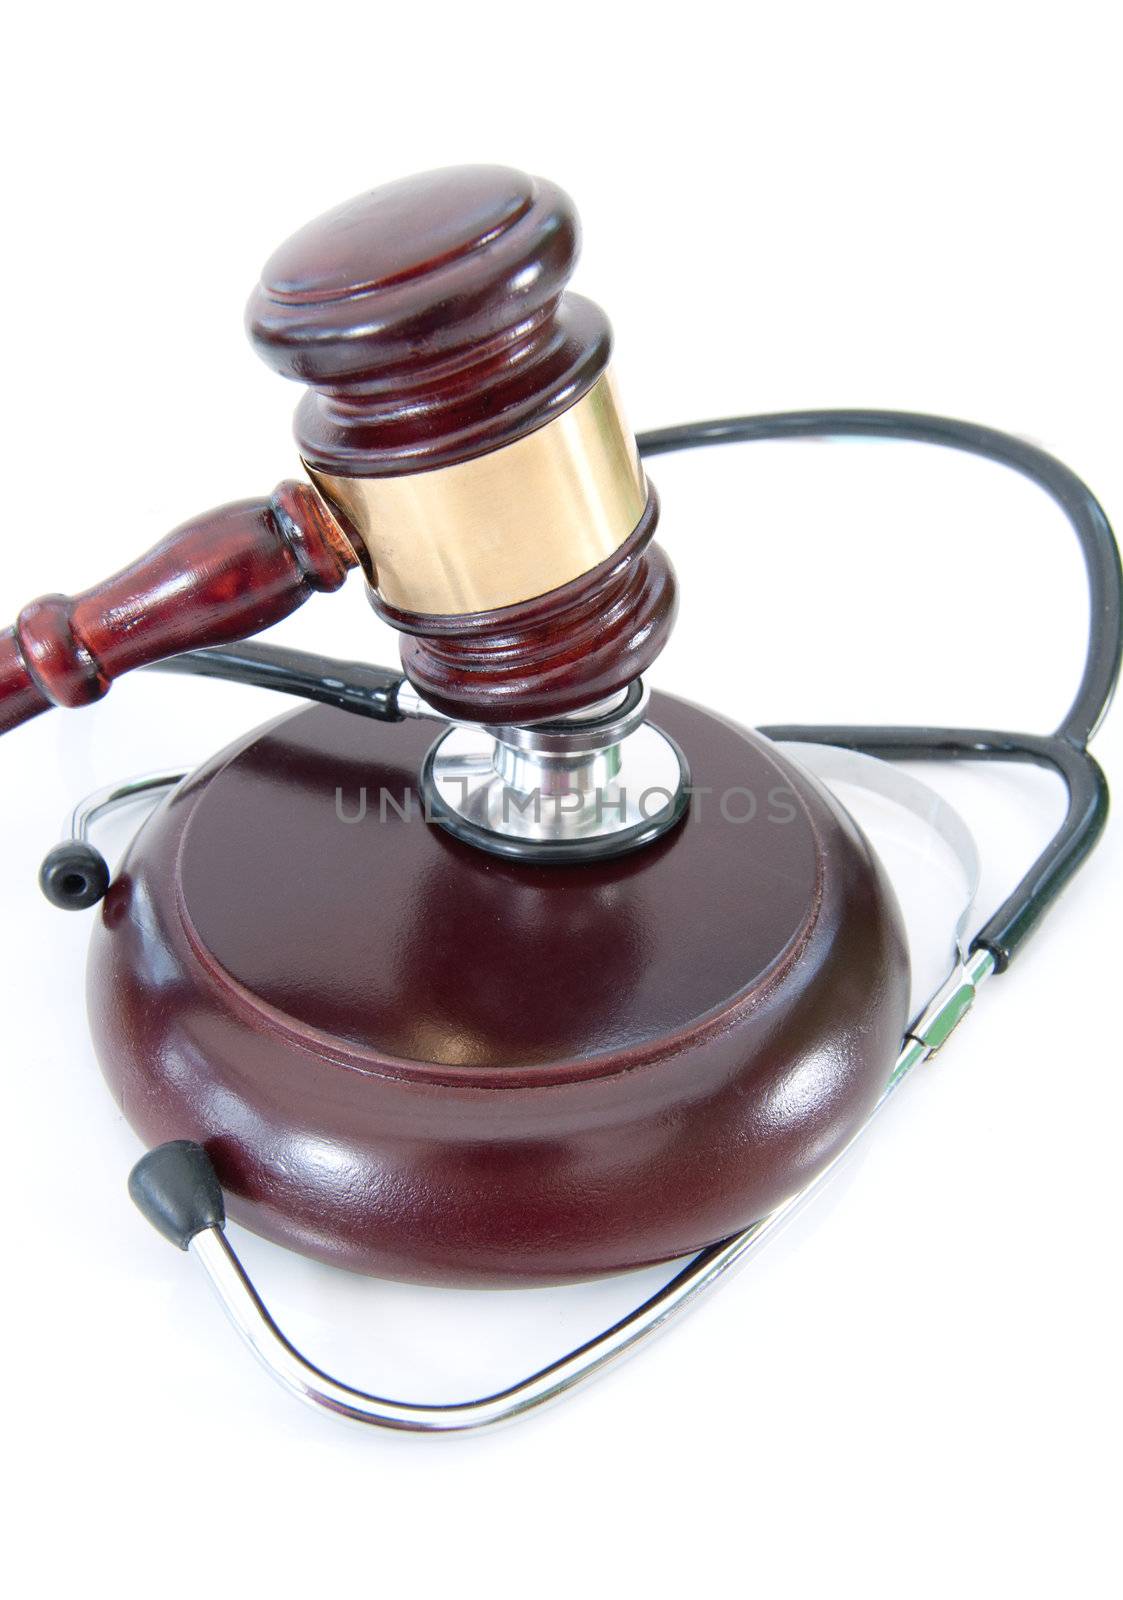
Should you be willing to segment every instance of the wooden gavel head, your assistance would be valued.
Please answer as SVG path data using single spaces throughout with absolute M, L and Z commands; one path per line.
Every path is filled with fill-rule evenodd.
M 606 697 L 642 673 L 661 650 L 674 617 L 674 578 L 664 554 L 651 544 L 658 508 L 620 409 L 609 364 L 612 331 L 600 307 L 564 289 L 577 257 L 580 233 L 572 202 L 556 185 L 504 167 L 468 165 L 389 184 L 346 203 L 301 229 L 270 258 L 247 309 L 249 331 L 259 353 L 275 370 L 311 385 L 296 413 L 296 438 L 309 475 L 360 556 L 376 611 L 403 633 L 402 664 L 415 687 L 440 710 L 468 721 L 529 722 L 551 718 Z
M 674 577 L 664 555 L 651 544 L 658 506 L 621 415 L 608 365 L 611 331 L 599 307 L 564 290 L 579 244 L 572 203 L 556 186 L 501 167 L 462 167 L 391 184 L 341 206 L 301 230 L 271 258 L 249 305 L 250 334 L 275 368 L 312 386 L 297 412 L 297 438 L 313 483 L 284 482 L 270 497 L 238 502 L 192 520 L 123 572 L 78 596 L 50 595 L 24 608 L 14 627 L 0 631 L 0 733 L 54 705 L 80 706 L 100 697 L 120 673 L 192 648 L 240 640 L 282 619 L 313 592 L 337 588 L 354 565 L 364 566 L 374 607 L 403 634 L 403 668 L 424 699 L 455 720 L 508 725 L 547 721 L 604 700 L 645 672 L 667 638 L 674 612 Z

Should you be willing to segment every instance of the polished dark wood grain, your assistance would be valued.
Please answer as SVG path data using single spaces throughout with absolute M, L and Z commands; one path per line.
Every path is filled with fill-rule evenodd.
M 15 627 L 0 633 L 0 733 L 53 706 L 79 707 L 99 699 L 122 673 L 188 649 L 239 640 L 284 619 L 312 593 L 337 589 L 358 557 L 310 487 L 288 480 L 267 499 L 241 501 L 220 508 L 181 526 L 145 555 L 107 581 L 77 596 L 48 595 L 23 608 Z
M 598 307 L 564 291 L 580 242 L 573 204 L 556 185 L 506 167 L 448 168 L 373 190 L 308 224 L 271 257 L 248 309 L 249 330 L 260 352 L 279 370 L 312 386 L 298 413 L 297 437 L 308 462 L 327 473 L 362 477 L 428 471 L 500 449 L 547 424 L 582 397 L 604 372 L 612 344 L 608 321 Z M 53 705 L 80 706 L 98 699 L 120 673 L 185 649 L 243 638 L 285 617 L 311 592 L 336 588 L 363 548 L 357 534 L 308 487 L 288 482 L 271 499 L 240 502 L 190 522 L 118 576 L 75 598 L 54 594 L 32 603 L 0 638 L 0 733 Z M 375 606 L 404 635 L 403 666 L 420 691 L 451 716 L 484 722 L 545 720 L 595 701 L 647 670 L 665 643 L 675 614 L 674 572 L 651 540 L 659 510 L 653 490 L 632 536 L 602 565 L 545 594 L 494 611 L 437 617 L 397 610 L 373 594 Z
M 675 574 L 663 550 L 651 542 L 659 510 L 653 488 L 643 520 L 623 547 L 613 557 L 571 583 L 528 602 L 493 611 L 449 617 L 417 616 L 388 607 L 373 588 L 367 594 L 381 616 L 404 634 L 400 654 L 404 671 L 428 702 L 452 718 L 496 724 L 544 721 L 604 698 L 643 674 L 652 665 L 669 637 L 678 608 Z
M 303 227 L 271 256 L 247 307 L 247 325 L 259 354 L 275 369 L 312 387 L 297 412 L 296 434 L 303 458 L 322 471 L 345 476 L 383 475 L 443 466 L 493 450 L 541 426 L 584 394 L 605 369 L 612 344 L 608 320 L 597 305 L 563 291 L 579 249 L 579 223 L 571 200 L 555 183 L 500 166 L 461 166 L 418 175 L 363 193 Z
M 206 1144 L 237 1218 L 265 1236 L 344 1267 L 422 1281 L 513 1284 L 581 1278 L 681 1255 L 747 1224 L 812 1178 L 848 1140 L 884 1088 L 906 1020 L 909 975 L 898 911 L 869 845 L 823 790 L 766 742 L 684 702 L 653 696 L 652 716 L 684 749 L 699 791 L 684 823 L 644 852 L 578 868 L 503 861 L 457 841 L 419 816 L 415 777 L 432 732 L 413 722 L 390 727 L 322 707 L 288 716 L 207 763 L 143 827 L 105 901 L 90 953 L 89 1004 L 100 1064 L 125 1115 L 147 1144 L 185 1136 Z
M 296 431 L 301 453 L 314 469 L 345 477 L 375 477 L 431 470 L 495 451 L 548 423 L 586 393 L 606 369 L 611 349 L 611 327 L 599 307 L 564 290 L 579 249 L 579 224 L 571 199 L 553 183 L 503 166 L 445 168 L 364 193 L 300 229 L 268 262 L 246 312 L 250 334 L 260 354 L 279 372 L 312 386 L 297 410 Z M 650 543 L 659 514 L 654 490 L 628 544 L 602 566 L 559 589 L 500 610 L 438 617 L 396 609 L 372 590 L 372 604 L 403 634 L 402 666 L 421 693 L 447 714 L 468 720 L 525 722 L 555 718 L 611 692 L 647 670 L 665 644 L 675 615 L 675 578 L 665 555 Z

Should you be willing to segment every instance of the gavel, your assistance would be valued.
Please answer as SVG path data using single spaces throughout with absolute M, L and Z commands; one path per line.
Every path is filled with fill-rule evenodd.
M 565 289 L 580 247 L 577 218 L 569 197 L 555 184 L 498 166 L 464 166 L 388 185 L 330 211 L 295 234 L 269 260 L 247 309 L 248 331 L 260 355 L 278 372 L 309 385 L 296 414 L 296 437 L 309 481 L 285 480 L 269 497 L 228 504 L 181 526 L 131 566 L 78 597 L 50 595 L 30 603 L 0 636 L 0 733 L 55 705 L 76 708 L 103 697 L 115 677 L 184 651 L 241 640 L 287 617 L 313 593 L 337 590 L 353 567 L 362 567 L 373 608 L 401 633 L 403 670 L 427 705 L 457 721 L 520 725 L 552 721 L 617 694 L 647 670 L 667 639 L 675 611 L 675 582 L 666 555 L 652 542 L 659 506 L 621 412 L 610 364 L 611 328 L 601 308 Z
M 654 538 L 659 506 L 616 396 L 606 315 L 566 287 L 580 243 L 574 206 L 556 185 L 501 166 L 443 169 L 366 193 L 300 229 L 268 261 L 246 312 L 251 341 L 272 368 L 307 385 L 295 421 L 305 479 L 191 521 L 122 573 L 83 595 L 34 601 L 0 640 L 0 729 L 47 709 L 95 701 L 123 671 L 161 661 L 198 671 L 361 567 L 375 611 L 400 632 L 403 676 L 349 663 L 383 694 L 376 708 L 330 699 L 245 735 L 180 781 L 141 827 L 114 875 L 63 887 L 54 903 L 99 907 L 91 940 L 87 995 L 97 1054 L 116 1100 L 147 1146 L 192 1142 L 206 1150 L 232 1214 L 272 1239 L 355 1269 L 440 1282 L 551 1282 L 648 1263 L 706 1246 L 767 1212 L 836 1155 L 883 1091 L 904 1024 L 908 974 L 899 914 L 871 849 L 824 788 L 765 738 L 642 683 L 674 623 L 675 576 Z
M 306 478 L 194 519 L 120 574 L 82 595 L 35 600 L 0 637 L 0 733 L 49 708 L 94 702 L 122 672 L 151 664 L 264 683 L 319 702 L 243 735 L 191 772 L 149 776 L 89 796 L 39 874 L 49 899 L 72 910 L 97 905 L 86 980 L 92 1034 L 109 1090 L 146 1146 L 129 1191 L 161 1233 L 199 1256 L 246 1335 L 289 1386 L 333 1410 L 395 1427 L 472 1426 L 517 1413 L 592 1370 L 722 1273 L 827 1171 L 904 1076 L 942 1044 L 988 976 L 1002 970 L 1103 829 L 1107 787 L 1086 746 L 1119 674 L 1122 574 L 1103 511 L 1069 470 L 1021 440 L 953 420 L 876 412 L 795 413 L 694 424 L 644 436 L 644 452 L 750 438 L 855 435 L 945 443 L 1013 466 L 1051 492 L 1068 513 L 1087 560 L 1093 617 L 1083 679 L 1065 723 L 1049 738 L 983 730 L 840 727 L 753 730 L 642 683 L 675 618 L 675 576 L 653 539 L 659 508 L 616 396 L 609 324 L 597 305 L 566 290 L 580 241 L 574 206 L 556 185 L 500 166 L 439 170 L 367 193 L 311 222 L 271 256 L 247 307 L 250 338 L 272 368 L 306 385 L 295 430 Z M 221 1234 L 226 1212 L 267 1238 L 345 1268 L 426 1282 L 510 1285 L 590 1277 L 702 1252 L 644 1307 L 561 1362 L 478 1406 L 408 1408 L 339 1386 L 280 1337 Z M 1028 760 L 1060 772 L 1070 792 L 1066 819 L 1021 883 L 972 940 L 926 1008 L 909 1024 L 909 959 L 900 911 L 875 851 L 821 777 L 861 782 L 929 818 L 974 878 L 975 846 L 955 815 L 867 760 L 869 756 Z M 401 634 L 402 672 L 237 643 L 340 584 L 361 567 L 373 608 Z M 115 803 L 162 793 L 113 875 L 85 838 L 86 824 Z

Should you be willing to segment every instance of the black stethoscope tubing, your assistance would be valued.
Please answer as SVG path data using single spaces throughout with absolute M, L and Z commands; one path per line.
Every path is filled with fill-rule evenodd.
M 1069 805 L 1062 825 L 1003 905 L 959 956 L 951 975 L 907 1031 L 879 1108 L 915 1066 L 930 1058 L 966 1013 L 982 980 L 1005 967 L 1103 831 L 1108 801 L 1106 782 L 1086 747 L 1111 698 L 1120 667 L 1123 578 L 1111 529 L 1095 498 L 1067 468 L 1033 446 L 988 429 L 940 418 L 884 412 L 842 411 L 724 419 L 641 435 L 640 448 L 646 456 L 719 443 L 798 437 L 885 437 L 951 445 L 1009 465 L 1046 489 L 1065 510 L 1081 544 L 1088 574 L 1091 618 L 1085 664 L 1076 697 L 1060 727 L 1048 736 L 963 728 L 832 726 L 767 727 L 761 731 L 774 739 L 810 742 L 896 759 L 1028 761 L 1054 769 L 1066 783 Z M 843 1158 L 841 1153 L 807 1188 L 749 1227 L 701 1252 L 659 1290 L 613 1326 L 519 1383 L 477 1400 L 441 1405 L 400 1403 L 352 1388 L 310 1363 L 279 1329 L 225 1235 L 223 1190 L 204 1147 L 179 1139 L 150 1150 L 133 1168 L 129 1191 L 144 1214 L 165 1236 L 197 1256 L 239 1331 L 273 1374 L 295 1395 L 336 1415 L 386 1428 L 429 1433 L 488 1427 L 521 1416 L 563 1395 L 639 1345 L 741 1263 Z M 278 689 L 385 721 L 402 720 L 400 672 L 251 642 L 186 653 L 160 665 L 168 670 L 216 677 Z M 73 839 L 51 854 L 58 858 L 42 882 L 54 904 L 95 904 L 110 879 L 105 861 L 87 844 L 82 820 Z M 75 816 L 89 819 L 125 799 L 174 786 L 178 774 L 163 774 L 90 797 Z M 74 897 L 66 884 L 78 882 L 93 863 L 88 891 Z
M 844 437 L 900 440 L 942 445 L 986 458 L 1015 470 L 1047 492 L 1065 513 L 1076 535 L 1084 559 L 1089 591 L 1089 625 L 1085 662 L 1075 698 L 1058 728 L 1050 736 L 971 728 L 834 726 L 769 726 L 759 730 L 771 738 L 830 744 L 885 758 L 921 760 L 1022 761 L 1050 768 L 1063 779 L 1067 792 L 1066 814 L 1055 834 L 1010 895 L 974 937 L 970 948 L 991 951 L 997 972 L 1004 971 L 1034 927 L 1097 842 L 1107 821 L 1109 798 L 1105 775 L 1086 747 L 1111 703 L 1123 656 L 1123 579 L 1118 548 L 1104 510 L 1082 480 L 1058 459 L 1019 438 L 980 425 L 931 415 L 871 410 L 815 411 L 727 418 L 652 431 L 638 436 L 641 454 L 649 456 L 718 444 L 786 439 Z
M 640 453 L 646 457 L 722 444 L 789 439 L 858 437 L 937 444 L 980 456 L 1019 472 L 1051 496 L 1069 519 L 1083 555 L 1089 590 L 1089 627 L 1084 667 L 1073 702 L 1057 730 L 1044 736 L 994 729 L 847 725 L 769 725 L 759 730 L 770 738 L 832 745 L 887 759 L 1026 762 L 1054 770 L 1065 783 L 1068 804 L 1062 824 L 1008 897 L 975 936 L 970 948 L 991 953 L 997 973 L 1005 970 L 1035 926 L 1097 842 L 1107 821 L 1109 797 L 1104 773 L 1086 747 L 1109 706 L 1123 660 L 1123 579 L 1118 548 L 1104 511 L 1082 480 L 1058 459 L 1019 438 L 980 425 L 937 416 L 880 410 L 814 410 L 716 419 L 650 431 L 637 436 Z M 383 720 L 399 720 L 394 698 L 402 675 L 389 670 L 251 642 L 188 652 L 156 665 L 158 670 L 192 673 L 278 689 Z

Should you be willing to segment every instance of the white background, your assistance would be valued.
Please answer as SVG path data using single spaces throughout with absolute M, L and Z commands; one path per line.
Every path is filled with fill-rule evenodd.
M 46 716 L 0 744 L 5 1217 L 4 1454 L 11 1474 L 0 1562 L 16 1593 L 109 1592 L 471 1594 L 751 1591 L 764 1596 L 1107 1593 L 1117 1575 L 1119 1267 L 1118 827 L 1008 977 L 993 983 L 941 1060 L 910 1082 L 831 1188 L 721 1294 L 636 1360 L 541 1419 L 480 1439 L 421 1441 L 352 1432 L 297 1407 L 240 1350 L 196 1269 L 145 1228 L 124 1195 L 138 1144 L 103 1088 L 85 1031 L 82 968 L 89 919 L 54 912 L 36 894 L 34 870 L 74 797 L 117 776 L 198 759 L 278 706 L 264 693 L 148 677 L 123 682 L 94 710 Z M 1105 6 L 535 5 L 318 6 L 25 7 L 9 22 L 0 125 L 5 152 L 3 609 L 95 581 L 197 509 L 268 489 L 296 466 L 288 425 L 297 392 L 263 368 L 242 339 L 241 308 L 265 255 L 302 221 L 366 186 L 438 164 L 494 159 L 553 176 L 578 200 L 587 238 L 576 286 L 605 303 L 617 329 L 617 372 L 636 428 L 738 411 L 863 404 L 945 411 L 1024 434 L 1060 454 L 1121 518 L 1118 53 Z M 652 679 L 746 720 L 933 720 L 1047 729 L 1062 715 L 1079 664 L 1085 605 L 1080 567 L 1059 513 L 1026 484 L 984 464 L 908 447 L 808 445 L 733 450 L 656 463 L 665 541 L 683 581 L 682 621 Z M 624 1309 L 663 1274 L 568 1290 L 467 1296 L 347 1278 L 238 1236 L 287 1327 L 343 1376 L 409 1398 L 453 1397 L 518 1377 Z M 998 902 L 1055 819 L 1060 802 L 1048 778 L 974 770 L 941 774 L 988 853 L 984 909 Z M 292 643 L 391 661 L 395 650 L 354 581 L 277 630 Z M 1123 718 L 1096 745 L 1111 778 L 1123 783 Z

